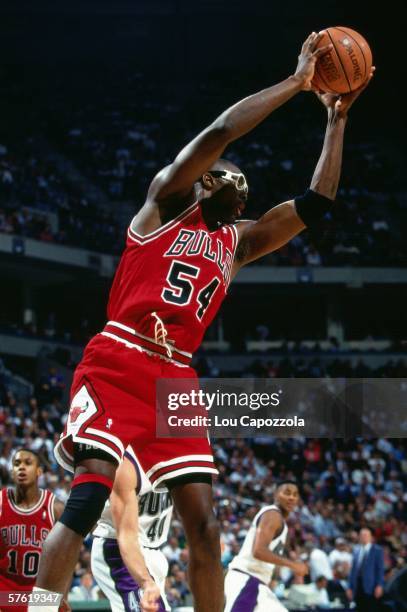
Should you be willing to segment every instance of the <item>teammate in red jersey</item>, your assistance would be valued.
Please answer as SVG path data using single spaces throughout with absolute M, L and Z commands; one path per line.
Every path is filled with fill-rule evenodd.
M 282 82 L 242 100 L 227 110 L 180 152 L 173 163 L 159 172 L 150 185 L 145 204 L 131 222 L 126 247 L 113 283 L 108 308 L 109 321 L 103 331 L 92 339 L 74 376 L 71 408 L 66 427 L 56 450 L 57 459 L 64 467 L 75 471 L 72 491 L 63 515 L 45 543 L 37 583 L 38 588 L 62 592 L 67 575 L 74 567 L 83 537 L 99 517 L 110 490 L 116 468 L 127 444 L 132 444 L 148 477 L 157 488 L 165 481 L 183 523 L 190 549 L 189 579 L 196 612 L 219 612 L 223 607 L 223 584 L 218 526 L 212 508 L 211 474 L 216 472 L 209 443 L 204 439 L 155 438 L 155 383 L 158 378 L 193 378 L 197 375 L 189 366 L 190 359 L 225 296 L 230 280 L 242 266 L 282 246 L 304 229 L 321 219 L 335 199 L 340 174 L 343 140 L 347 111 L 361 90 L 339 98 L 329 95 L 319 96 L 328 110 L 328 121 L 323 149 L 309 189 L 305 194 L 276 206 L 256 221 L 238 221 L 245 207 L 248 191 L 247 181 L 240 169 L 220 158 L 226 146 L 258 125 L 276 109 L 302 90 L 311 90 L 316 59 L 330 48 L 315 49 L 321 35 L 312 33 L 303 44 L 295 73 Z M 63 568 L 54 561 L 62 553 L 65 560 Z
M 64 505 L 50 491 L 38 488 L 38 479 L 42 471 L 37 454 L 27 449 L 20 449 L 15 452 L 12 463 L 12 477 L 16 488 L 8 487 L 3 488 L 0 493 L 0 591 L 12 592 L 31 591 L 34 585 L 38 570 L 42 546 L 55 521 L 59 519 L 63 511 Z M 2 608 L 24 612 L 27 610 L 27 605 L 16 606 Z

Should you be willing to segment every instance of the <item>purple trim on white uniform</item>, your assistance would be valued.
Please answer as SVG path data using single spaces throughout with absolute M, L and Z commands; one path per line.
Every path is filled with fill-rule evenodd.
M 272 507 L 274 508 L 270 508 L 257 516 L 255 523 L 254 523 L 256 527 L 258 527 L 260 520 L 267 512 L 274 511 L 280 514 L 283 520 L 283 526 L 279 534 L 274 536 L 274 539 L 278 537 L 282 532 L 284 528 L 284 523 L 285 523 L 283 515 L 281 510 L 277 507 Z
M 126 612 L 133 612 L 133 609 L 129 607 L 129 594 L 133 591 L 137 603 L 140 604 L 139 586 L 135 581 L 129 572 L 122 559 L 117 541 L 116 539 L 106 539 L 103 544 L 103 556 L 106 563 L 109 568 L 111 577 L 114 583 L 116 590 L 122 599 L 124 607 Z M 158 612 L 165 612 L 165 604 L 160 596 L 159 603 Z
M 141 487 L 141 475 L 138 463 L 137 462 L 133 456 L 127 451 L 125 451 L 124 456 L 131 461 L 136 471 L 137 475 L 137 480 L 136 495 L 140 495 L 139 494 Z
M 248 579 L 244 586 L 235 600 L 230 612 L 253 612 L 257 606 L 257 602 L 259 590 L 259 586 L 264 583 L 258 579 L 244 572 L 240 572 L 240 570 L 233 570 L 247 575 Z

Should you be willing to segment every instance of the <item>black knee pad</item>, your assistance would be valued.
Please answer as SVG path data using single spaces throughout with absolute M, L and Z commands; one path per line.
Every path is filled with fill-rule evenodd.
M 63 524 L 84 537 L 90 532 L 101 515 L 106 501 L 110 494 L 112 485 L 106 477 L 106 482 L 89 481 L 81 482 L 74 484 L 62 515 L 59 520 Z

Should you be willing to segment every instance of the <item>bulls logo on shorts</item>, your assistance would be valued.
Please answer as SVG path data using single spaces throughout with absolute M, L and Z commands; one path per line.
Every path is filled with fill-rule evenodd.
M 86 411 L 89 406 L 88 402 L 86 402 L 86 406 L 84 407 L 76 406 L 72 406 L 69 414 L 70 422 L 73 423 L 77 420 L 78 417 Z
M 75 434 L 83 424 L 86 421 L 97 412 L 97 407 L 87 390 L 86 386 L 84 384 L 75 395 L 72 400 L 69 414 L 68 429 L 70 434 Z

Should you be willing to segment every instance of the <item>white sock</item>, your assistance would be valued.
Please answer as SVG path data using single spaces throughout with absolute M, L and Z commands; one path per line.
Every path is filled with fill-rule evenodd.
M 54 592 L 50 591 L 34 586 L 33 591 L 32 590 L 33 595 L 32 599 L 35 603 L 28 605 L 27 612 L 57 612 L 58 609 L 62 600 L 62 594 L 56 601 L 56 603 L 51 603 L 50 598 L 55 599 L 58 594 Z

